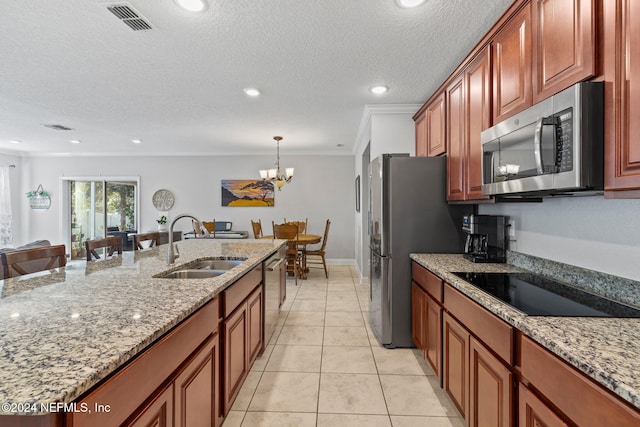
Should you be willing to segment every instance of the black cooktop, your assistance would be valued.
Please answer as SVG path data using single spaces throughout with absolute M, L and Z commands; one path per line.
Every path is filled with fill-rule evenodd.
M 528 315 L 541 316 L 539 315 L 556 316 L 640 318 L 640 310 L 624 304 L 616 302 L 533 273 L 482 273 L 454 272 L 455 275 Z

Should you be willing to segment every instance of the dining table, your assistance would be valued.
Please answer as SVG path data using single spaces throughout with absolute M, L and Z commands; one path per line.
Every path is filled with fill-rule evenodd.
M 322 235 L 308 234 L 297 234 L 297 242 L 298 248 L 304 249 L 306 245 L 319 243 L 322 239 Z M 302 276 L 299 278 L 306 279 L 306 274 L 308 271 L 303 255 Z M 274 235 L 265 235 L 260 238 L 263 239 L 274 239 Z M 291 239 L 290 242 L 295 242 L 295 240 Z M 290 259 L 288 262 L 289 263 L 293 262 Z

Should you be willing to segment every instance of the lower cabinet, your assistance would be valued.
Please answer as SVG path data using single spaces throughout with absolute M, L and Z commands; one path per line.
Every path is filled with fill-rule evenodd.
M 565 427 L 568 425 L 539 399 L 523 385 L 520 383 L 518 393 L 518 408 L 519 416 L 518 423 L 519 427 Z
M 147 427 L 151 426 L 158 427 L 171 427 L 175 425 L 173 421 L 173 405 L 174 401 L 173 394 L 173 384 L 170 384 L 168 387 L 161 391 L 157 397 L 145 408 L 144 408 L 137 418 L 130 423 L 124 425 L 126 426 L 135 427 Z
M 443 307 L 429 296 L 426 299 L 426 325 L 425 329 L 426 333 L 425 353 L 425 357 L 429 363 L 442 384 L 442 323 Z
M 426 313 L 426 304 L 428 297 L 427 293 L 414 281 L 412 281 L 412 337 L 414 343 L 419 350 L 426 351 L 426 324 L 427 320 Z
M 445 311 L 443 318 L 443 387 L 464 419 L 468 419 L 469 397 L 469 354 L 470 336 L 469 332 Z

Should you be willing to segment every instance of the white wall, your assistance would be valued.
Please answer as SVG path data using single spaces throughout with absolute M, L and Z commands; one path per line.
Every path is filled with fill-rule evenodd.
M 292 182 L 276 193 L 275 207 L 222 207 L 220 180 L 225 179 L 259 179 L 258 170 L 271 167 L 275 158 L 264 156 L 204 156 L 60 157 L 31 157 L 23 159 L 23 168 L 28 171 L 22 184 L 23 188 L 35 188 L 39 183 L 51 193 L 52 205 L 48 211 L 36 212 L 29 209 L 25 198 L 20 227 L 25 230 L 21 243 L 39 239 L 48 239 L 55 243 L 65 243 L 66 239 L 60 230 L 62 214 L 61 197 L 61 176 L 140 176 L 140 231 L 156 230 L 158 214 L 151 202 L 152 194 L 162 187 L 174 192 L 176 202 L 169 214 L 169 221 L 179 213 L 189 212 L 203 220 L 233 221 L 233 229 L 251 231 L 250 220 L 261 219 L 266 234 L 271 234 L 271 221 L 281 222 L 285 217 L 290 220 L 309 220 L 309 232 L 322 235 L 326 219 L 332 220 L 327 247 L 327 257 L 335 262 L 354 262 L 354 218 L 355 202 L 353 193 L 354 157 L 349 156 L 281 156 L 281 167 L 295 167 L 295 175 Z M 183 219 L 175 227 L 187 232 L 192 227 L 189 221 Z
M 640 280 L 640 200 L 607 200 L 601 196 L 545 199 L 543 203 L 514 203 L 490 205 L 479 205 L 479 213 L 505 215 L 515 219 L 516 241 L 510 243 L 511 249 L 524 253 L 635 280 Z
M 21 158 L 14 155 L 4 154 L 0 153 L 0 164 L 5 165 L 14 165 L 14 168 L 10 168 L 9 172 L 13 225 L 12 230 L 14 246 L 18 246 L 18 242 L 22 241 L 22 228 L 17 226 L 15 221 L 19 221 L 22 215 L 22 203 L 27 200 L 25 194 L 28 191 L 35 190 L 35 188 L 22 191 L 21 184 L 23 171 Z

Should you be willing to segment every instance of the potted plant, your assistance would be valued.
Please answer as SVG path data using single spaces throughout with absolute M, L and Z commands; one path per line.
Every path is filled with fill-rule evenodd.
M 156 221 L 158 224 L 158 231 L 166 231 L 167 227 L 166 225 L 167 221 L 167 217 L 164 215 L 163 215 L 158 219 Z

